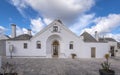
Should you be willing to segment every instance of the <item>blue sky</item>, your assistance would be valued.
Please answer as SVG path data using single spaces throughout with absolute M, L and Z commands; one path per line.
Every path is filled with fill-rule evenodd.
M 78 35 L 79 35 L 83 32 L 86 31 L 93 35 L 94 35 L 95 30 L 96 32 L 97 30 L 100 35 L 101 36 L 112 37 L 118 41 L 120 41 L 120 0 L 0 0 L 0 34 L 5 34 L 10 35 L 11 33 L 11 24 L 13 23 L 17 25 L 17 34 L 19 35 L 25 33 L 27 33 L 27 29 L 31 29 L 33 34 L 37 33 L 51 22 L 56 19 L 58 19 L 62 20 L 65 25 L 71 30 Z

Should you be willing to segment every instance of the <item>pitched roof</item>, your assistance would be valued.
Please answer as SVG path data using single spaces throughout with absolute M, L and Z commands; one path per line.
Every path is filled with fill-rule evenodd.
M 44 32 L 48 30 L 46 29 L 48 29 L 53 26 L 55 25 L 59 26 L 72 34 L 77 37 L 79 37 L 74 33 L 62 23 L 62 21 L 58 19 L 55 19 L 54 21 L 49 24 L 36 34 L 34 34 L 36 35 L 32 37 L 32 39 L 38 36 Z
M 84 37 L 84 42 L 97 42 L 97 40 L 91 35 L 87 32 L 85 32 L 82 34 L 80 35 Z
M 106 39 L 102 38 L 99 38 L 99 42 L 104 42 L 108 42 L 104 40 Z
M 29 40 L 33 37 L 32 36 L 27 34 L 23 34 L 18 36 L 17 37 L 8 39 L 9 40 Z
M 11 38 L 9 36 L 5 35 L 0 35 L 0 40 L 5 40 Z
M 110 41 L 116 42 L 116 40 L 112 38 L 105 38 L 105 40 Z
M 116 40 L 112 38 L 99 38 L 99 42 L 110 42 L 108 41 L 116 42 Z

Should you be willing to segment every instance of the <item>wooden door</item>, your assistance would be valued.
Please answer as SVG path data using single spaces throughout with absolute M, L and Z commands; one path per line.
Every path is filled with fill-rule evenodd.
M 97 48 L 93 47 L 91 49 L 91 58 L 95 58 L 96 56 L 96 49 Z

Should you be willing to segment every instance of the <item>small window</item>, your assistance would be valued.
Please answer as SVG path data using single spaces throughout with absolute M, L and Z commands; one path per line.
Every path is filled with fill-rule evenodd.
M 53 26 L 53 31 L 56 32 L 58 31 L 58 26 Z
M 27 49 L 27 43 L 24 43 L 24 49 Z
M 70 44 L 69 47 L 69 49 L 73 49 L 73 44 Z
M 40 49 L 41 49 L 41 42 L 39 41 L 37 41 L 37 48 Z
M 69 49 L 73 49 L 73 41 L 71 41 L 69 45 Z

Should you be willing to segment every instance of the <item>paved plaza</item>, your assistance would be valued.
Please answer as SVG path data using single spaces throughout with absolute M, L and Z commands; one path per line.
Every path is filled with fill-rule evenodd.
M 11 59 L 3 59 L 2 63 L 3 62 L 4 63 L 8 61 L 10 62 L 8 63 L 14 63 L 16 66 L 16 70 L 19 74 L 17 75 L 99 75 L 99 68 L 101 68 L 101 65 L 100 64 L 106 59 L 59 59 L 55 58 L 51 59 L 45 58 L 28 58 L 30 59 L 26 58 L 15 58 Z M 117 59 L 110 59 L 111 67 L 112 69 L 113 67 L 113 71 L 114 69 L 116 74 L 114 75 L 120 75 L 120 59 L 115 58 Z

